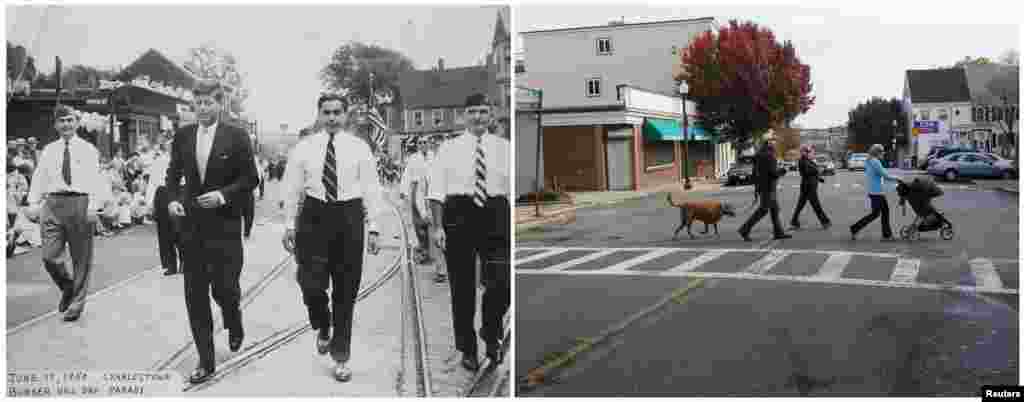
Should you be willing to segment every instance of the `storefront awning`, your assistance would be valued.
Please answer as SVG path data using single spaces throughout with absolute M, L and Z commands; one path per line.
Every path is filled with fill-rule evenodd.
M 677 120 L 652 118 L 646 118 L 643 128 L 643 132 L 645 137 L 651 140 L 658 141 L 684 141 L 684 137 L 680 122 Z M 690 123 L 688 128 L 689 140 L 706 141 L 711 140 L 711 135 L 701 127 Z

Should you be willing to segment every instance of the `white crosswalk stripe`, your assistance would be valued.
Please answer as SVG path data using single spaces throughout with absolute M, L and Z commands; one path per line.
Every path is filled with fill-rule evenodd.
M 1004 287 L 995 263 L 1005 264 L 1018 263 L 1012 260 L 977 258 L 970 260 L 970 273 L 973 277 L 975 286 L 921 282 L 922 260 L 889 253 L 877 253 L 834 250 L 697 249 L 693 248 L 571 248 L 519 247 L 520 252 L 530 250 L 540 252 L 515 261 L 517 266 L 525 262 L 531 262 L 539 267 L 516 269 L 516 275 L 610 275 L 660 277 L 689 277 L 746 279 L 811 283 L 825 283 L 885 287 L 908 288 L 985 293 L 1018 294 L 1018 289 Z M 784 273 L 786 265 L 780 265 L 790 256 L 815 254 L 827 257 L 812 273 L 802 275 Z M 850 270 L 853 257 L 897 261 L 885 271 L 874 270 L 874 275 L 884 275 L 876 279 L 854 278 L 865 273 L 852 272 L 844 276 Z M 731 272 L 716 272 L 722 268 L 700 269 L 726 256 L 738 253 L 763 253 L 762 257 L 742 267 L 738 266 Z M 562 259 L 544 268 L 544 260 L 569 251 L 589 251 L 590 253 L 566 261 Z M 629 253 L 618 257 L 630 257 L 617 263 L 608 262 L 606 266 L 601 266 L 601 260 L 621 252 Z M 664 269 L 650 269 L 650 262 L 664 257 L 668 258 Z M 633 268 L 645 264 L 646 268 L 633 270 Z M 714 265 L 728 267 L 724 261 Z

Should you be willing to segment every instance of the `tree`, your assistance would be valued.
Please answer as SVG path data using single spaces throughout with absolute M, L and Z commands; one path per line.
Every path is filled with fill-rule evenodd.
M 20 73 L 20 79 L 25 80 L 30 82 L 34 81 L 37 75 L 34 58 L 30 55 L 25 47 L 20 45 L 14 46 L 11 42 L 7 42 L 7 77 L 9 81 L 17 80 Z
M 867 101 L 859 104 L 849 112 L 848 127 L 848 146 L 852 149 L 862 150 L 873 144 L 881 144 L 890 150 L 894 139 L 900 144 L 905 143 L 905 137 L 896 135 L 906 131 L 907 115 L 902 106 L 902 100 L 895 98 L 887 100 L 880 97 L 873 97 Z M 895 119 L 896 125 L 892 125 Z
M 995 107 L 996 117 L 994 120 L 1003 133 L 1007 133 L 1007 137 L 1013 144 L 1017 143 L 1014 131 L 1015 122 L 1019 121 L 1019 67 L 1014 66 L 1007 68 L 987 83 L 986 88 L 995 99 L 990 99 L 989 103 Z M 1016 161 L 1016 154 L 1014 155 Z
M 1008 65 L 1019 66 L 1020 58 L 1020 52 L 1015 49 L 1010 49 L 1005 52 L 998 58 L 999 62 Z
M 746 148 L 770 128 L 787 126 L 797 116 L 808 111 L 815 101 L 811 95 L 810 66 L 801 63 L 791 42 L 777 43 L 771 30 L 750 22 L 741 23 L 733 20 L 718 29 L 717 35 L 710 30 L 698 35 L 681 54 L 681 74 L 675 79 L 686 81 L 689 87 L 689 95 L 696 102 L 698 111 L 702 115 L 701 126 L 718 134 L 722 140 L 733 143 L 738 151 Z
M 351 42 L 340 46 L 332 53 L 330 61 L 321 71 L 320 75 L 323 83 L 331 90 L 348 90 L 350 96 L 362 99 L 369 99 L 370 93 L 370 72 L 374 73 L 373 88 L 378 91 L 385 88 L 390 89 L 394 97 L 392 101 L 396 103 L 401 103 L 401 96 L 398 86 L 398 80 L 400 73 L 414 70 L 414 64 L 409 58 L 398 51 L 374 45 L 368 45 L 358 42 Z
M 200 78 L 218 81 L 231 87 L 230 102 L 229 107 L 232 112 L 240 113 L 244 110 L 243 104 L 249 95 L 249 91 L 244 84 L 244 78 L 238 68 L 238 61 L 230 52 L 216 47 L 211 43 L 204 43 L 198 47 L 189 49 L 189 59 L 184 63 L 184 67 Z

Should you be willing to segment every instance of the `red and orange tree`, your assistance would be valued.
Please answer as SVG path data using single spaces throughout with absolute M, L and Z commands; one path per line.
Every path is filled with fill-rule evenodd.
M 810 67 L 801 63 L 791 42 L 779 43 L 771 30 L 750 22 L 731 21 L 716 32 L 706 31 L 698 35 L 681 54 L 681 73 L 676 79 L 686 81 L 689 87 L 689 97 L 696 102 L 702 126 L 717 133 L 721 140 L 733 143 L 739 151 L 754 143 L 753 139 L 771 128 L 785 126 L 799 115 L 808 111 L 815 99 L 811 96 Z

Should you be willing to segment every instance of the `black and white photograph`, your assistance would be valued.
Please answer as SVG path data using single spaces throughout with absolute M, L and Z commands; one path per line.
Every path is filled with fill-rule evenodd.
M 26 3 L 5 6 L 7 51 L 6 134 L 6 353 L 7 397 L 511 397 L 512 243 L 512 56 L 511 7 L 502 4 L 392 5 L 46 5 Z
M 754 2 L 571 5 L 523 4 L 515 7 L 515 281 L 516 397 L 978 397 L 984 385 L 1019 385 L 1019 267 L 1020 263 L 1019 140 L 1020 13 L 1004 14 L 1004 3 L 874 2 L 870 1 Z

